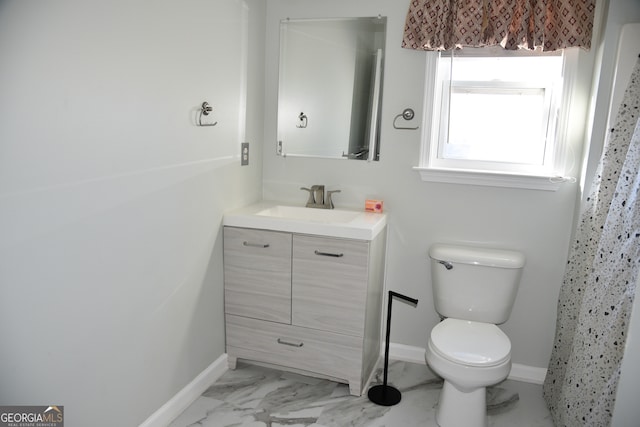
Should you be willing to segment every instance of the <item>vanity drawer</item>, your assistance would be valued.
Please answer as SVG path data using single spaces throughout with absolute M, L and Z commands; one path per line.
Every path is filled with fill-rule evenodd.
M 300 235 L 295 235 L 293 239 L 292 300 L 292 323 L 297 326 L 315 328 L 360 337 L 364 335 L 366 303 L 367 299 L 369 243 L 364 241 Z
M 288 233 L 229 227 L 224 227 L 224 269 L 225 313 L 232 314 L 285 323 L 291 323 L 291 265 L 292 235 Z
M 252 319 L 230 315 L 226 315 L 226 325 L 227 353 L 231 356 L 259 361 L 317 373 L 349 382 L 359 383 L 362 366 L 362 340 L 349 336 Z

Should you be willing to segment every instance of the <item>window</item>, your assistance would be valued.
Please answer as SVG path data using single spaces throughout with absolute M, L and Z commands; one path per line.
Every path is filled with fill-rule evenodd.
M 565 149 L 560 131 L 563 127 L 563 93 L 568 60 L 563 52 L 553 53 L 511 52 L 490 48 L 464 48 L 461 53 L 429 53 L 427 74 L 433 76 L 433 90 L 427 94 L 421 163 L 418 168 L 424 180 L 549 189 L 556 189 L 562 180 Z

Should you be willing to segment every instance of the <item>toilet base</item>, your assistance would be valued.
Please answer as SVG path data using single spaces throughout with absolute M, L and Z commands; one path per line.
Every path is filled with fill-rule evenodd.
M 436 421 L 439 427 L 487 427 L 488 423 L 486 409 L 486 387 L 481 387 L 469 392 L 463 392 L 459 390 L 449 382 L 445 380 L 443 386 L 439 399 L 439 403 L 436 412 Z

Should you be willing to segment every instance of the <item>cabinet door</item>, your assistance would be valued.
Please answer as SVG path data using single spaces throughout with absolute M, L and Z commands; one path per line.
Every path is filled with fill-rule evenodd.
M 292 324 L 300 326 L 362 337 L 364 332 L 368 273 L 368 242 L 339 239 L 295 235 L 293 241 L 292 294 Z
M 284 323 L 291 323 L 291 234 L 287 233 L 228 227 L 224 228 L 224 257 L 225 313 Z

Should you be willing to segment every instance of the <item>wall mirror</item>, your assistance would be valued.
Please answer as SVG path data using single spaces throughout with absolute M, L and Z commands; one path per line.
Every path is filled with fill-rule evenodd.
M 382 102 L 382 85 L 386 31 L 386 16 L 362 18 L 282 20 L 280 26 L 280 57 L 277 123 L 277 154 L 284 156 L 316 157 L 378 161 L 380 145 L 380 114 Z

